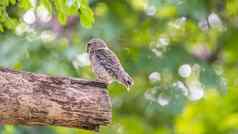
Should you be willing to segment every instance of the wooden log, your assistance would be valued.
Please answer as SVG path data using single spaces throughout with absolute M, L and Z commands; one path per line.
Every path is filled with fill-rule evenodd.
M 9 69 L 0 69 L 0 124 L 11 124 L 34 125 L 51 125 L 80 128 L 90 130 L 98 131 L 100 125 L 108 125 L 111 121 L 112 116 L 111 111 L 111 102 L 110 98 L 106 89 L 106 85 L 100 82 L 64 77 L 54 77 L 41 74 L 35 74 L 31 73 L 14 71 Z

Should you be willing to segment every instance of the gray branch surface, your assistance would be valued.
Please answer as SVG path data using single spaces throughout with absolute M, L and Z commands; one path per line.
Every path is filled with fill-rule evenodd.
M 14 71 L 9 69 L 5 69 L 1 68 L 0 71 L 0 124 L 11 124 L 34 125 L 52 125 L 69 127 L 73 127 L 97 131 L 102 124 L 104 126 L 112 122 L 111 121 L 112 116 L 111 109 L 111 102 L 110 98 L 106 89 L 106 84 L 95 81 L 91 81 L 79 79 L 70 78 L 66 77 L 54 77 L 41 74 L 35 74 L 31 73 Z

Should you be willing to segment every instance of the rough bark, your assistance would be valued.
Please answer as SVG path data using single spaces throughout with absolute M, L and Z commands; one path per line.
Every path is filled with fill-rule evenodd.
M 39 74 L 35 74 L 31 73 L 14 71 L 9 69 L 0 69 L 0 124 L 12 124 L 35 125 L 52 125 L 70 127 L 74 127 L 97 131 L 100 125 L 108 125 L 111 121 L 111 103 L 110 98 L 106 89 L 106 84 L 95 81 L 91 81 L 79 79 L 75 79 L 66 77 L 55 77 Z

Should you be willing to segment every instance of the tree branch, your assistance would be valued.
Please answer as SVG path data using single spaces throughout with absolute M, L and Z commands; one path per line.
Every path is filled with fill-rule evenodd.
M 12 124 L 35 125 L 53 125 L 69 127 L 74 127 L 97 131 L 101 125 L 108 125 L 111 121 L 111 103 L 110 98 L 106 89 L 106 84 L 95 81 L 91 81 L 79 79 L 75 79 L 66 77 L 53 77 L 45 75 L 14 71 L 9 69 L 0 69 L 0 116 L 0 124 Z

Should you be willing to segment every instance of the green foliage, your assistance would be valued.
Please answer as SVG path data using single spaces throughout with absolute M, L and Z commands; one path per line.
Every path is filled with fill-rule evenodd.
M 45 6 L 48 10 L 56 15 L 59 21 L 62 25 L 65 25 L 67 21 L 69 16 L 80 16 L 81 23 L 83 27 L 89 28 L 93 25 L 94 21 L 94 16 L 92 11 L 89 7 L 88 2 L 87 0 L 72 0 L 72 4 L 68 2 L 71 0 L 53 0 L 55 1 L 47 0 L 40 0 L 35 4 Z M 20 1 L 12 0 L 2 0 L 0 3 L 0 32 L 4 32 L 4 29 L 9 30 L 7 29 L 13 30 L 17 24 L 21 22 L 21 17 L 25 11 L 29 10 L 30 9 L 35 9 L 34 4 L 32 0 L 18 0 Z M 14 12 L 16 11 L 21 11 L 19 12 Z
M 126 70 L 134 78 L 135 83 L 130 92 L 126 92 L 123 86 L 115 82 L 108 87 L 112 99 L 113 109 L 113 123 L 109 126 L 101 128 L 101 134 L 175 134 L 207 134 L 214 133 L 218 134 L 237 133 L 237 115 L 238 105 L 236 104 L 238 96 L 236 89 L 238 85 L 237 57 L 238 29 L 237 25 L 238 7 L 237 0 L 225 0 L 221 1 L 213 0 L 135 0 L 126 1 L 120 0 L 113 1 L 107 0 L 39 0 L 37 6 L 45 6 L 50 12 L 61 23 L 62 27 L 48 24 L 44 27 L 30 26 L 21 22 L 21 17 L 27 10 L 31 9 L 32 5 L 29 0 L 2 0 L 0 6 L 0 31 L 6 30 L 0 34 L 0 62 L 1 66 L 22 70 L 53 75 L 60 75 L 77 77 L 89 79 L 96 79 L 90 68 L 85 62 L 86 42 L 92 37 L 98 37 L 104 39 L 118 56 Z M 83 130 L 60 127 L 42 127 L 4 126 L 0 129 L 0 133 L 31 134 L 48 134 L 52 133 L 59 134 L 67 133 L 72 134 L 83 134 L 92 133 Z M 52 31 L 57 34 L 56 39 L 48 41 L 41 37 L 45 31 Z M 70 25 L 67 20 L 69 16 L 79 16 L 81 25 Z M 17 23 L 21 25 L 24 32 L 18 35 L 4 29 L 14 29 Z M 180 70 L 185 64 L 185 72 Z M 191 73 L 186 74 L 190 68 Z M 58 27 L 62 28 L 55 31 Z
M 3 32 L 4 30 L 4 28 L 10 29 L 14 28 L 12 27 L 17 24 L 17 22 L 16 18 L 12 18 L 11 15 L 10 17 L 7 11 L 8 6 L 13 5 L 17 4 L 16 3 L 16 0 L 4 0 L 0 2 L 0 32 Z
M 15 127 L 10 125 L 5 125 L 4 128 L 3 133 L 6 134 L 14 134 L 15 132 Z
M 236 93 L 234 89 L 227 94 L 227 96 L 222 96 L 218 95 L 215 91 L 211 92 L 211 91 L 207 94 L 206 99 L 195 104 L 189 104 L 186 108 L 184 112 L 181 116 L 177 118 L 176 127 L 177 132 L 178 134 L 191 133 L 198 134 L 205 133 L 203 134 L 218 133 L 226 134 L 229 133 L 236 133 L 238 132 L 237 123 L 238 123 L 237 116 L 238 115 L 237 110 L 238 106 L 231 103 L 237 101 L 237 91 Z M 221 101 L 216 101 L 218 100 L 223 100 Z
M 80 8 L 79 10 L 79 14 L 81 21 L 82 26 L 90 28 L 94 22 L 93 12 L 92 11 L 88 5 L 88 4 L 87 0 L 81 0 Z

